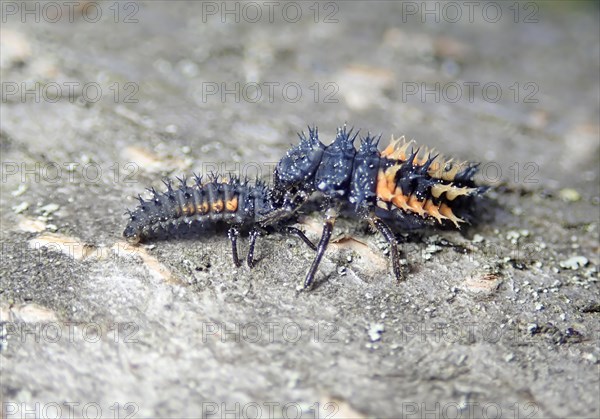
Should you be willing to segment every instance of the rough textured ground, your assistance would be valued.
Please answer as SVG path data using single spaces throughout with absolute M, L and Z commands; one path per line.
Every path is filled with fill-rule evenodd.
M 519 16 L 505 3 L 498 23 L 482 18 L 482 5 L 475 9 L 472 24 L 465 4 L 456 24 L 451 9 L 436 15 L 412 14 L 407 2 L 318 3 L 297 4 L 304 15 L 293 24 L 294 10 L 276 8 L 270 24 L 267 6 L 260 2 L 263 18 L 255 23 L 252 9 L 235 22 L 235 15 L 209 14 L 223 3 L 200 3 L 83 3 L 56 23 L 50 8 L 37 24 L 32 15 L 21 17 L 21 3 L 3 2 L 1 151 L 2 155 L 0 306 L 3 339 L 0 353 L 2 416 L 75 417 L 197 417 L 201 416 L 344 417 L 599 417 L 599 151 L 598 6 L 579 2 L 519 3 Z M 296 293 L 313 255 L 294 238 L 274 234 L 258 242 L 258 267 L 233 269 L 225 235 L 130 248 L 121 240 L 124 208 L 135 206 L 134 196 L 167 175 L 216 170 L 268 177 L 273 166 L 306 123 L 317 123 L 326 142 L 343 121 L 385 136 L 405 134 L 446 153 L 484 162 L 483 181 L 495 186 L 482 209 L 482 223 L 460 232 L 444 231 L 409 237 L 403 248 L 411 273 L 407 281 L 397 284 L 391 277 L 383 240 L 356 222 L 341 220 L 311 293 Z M 320 213 L 305 214 L 301 227 L 317 240 Z M 239 85 L 240 97 L 208 93 Z M 423 83 L 437 92 L 422 97 Z M 102 10 L 102 19 L 94 21 L 94 6 Z M 263 90 L 259 101 L 254 82 Z

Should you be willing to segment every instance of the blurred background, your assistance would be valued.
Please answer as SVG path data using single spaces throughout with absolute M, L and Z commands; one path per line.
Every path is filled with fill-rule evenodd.
M 598 416 L 598 357 L 597 306 L 600 53 L 598 2 L 570 1 L 443 1 L 201 2 L 181 1 L 23 2 L 2 0 L 1 60 L 2 94 L 0 132 L 2 159 L 2 279 L 0 309 L 13 343 L 2 351 L 2 393 L 5 417 L 21 417 L 24 407 L 68 400 L 99 403 L 107 416 L 114 401 L 135 417 L 207 415 L 206 403 L 295 402 L 314 417 L 314 404 L 334 403 L 339 417 L 395 417 L 425 403 L 457 403 L 461 412 L 473 401 L 494 403 L 515 415 L 514 407 L 535 408 L 535 416 Z M 489 196 L 496 203 L 488 225 L 479 230 L 443 236 L 451 242 L 474 246 L 468 261 L 456 257 L 440 273 L 442 255 L 463 253 L 433 248 L 407 288 L 395 287 L 385 266 L 373 273 L 350 248 L 336 247 L 324 267 L 325 284 L 312 295 L 297 297 L 294 288 L 310 263 L 310 254 L 280 237 L 266 240 L 259 271 L 232 271 L 224 236 L 200 243 L 167 243 L 147 248 L 139 258 L 105 257 L 121 244 L 122 212 L 146 186 L 159 186 L 162 176 L 220 171 L 269 179 L 274 166 L 307 124 L 316 124 L 326 145 L 345 121 L 365 133 L 404 135 L 450 156 L 482 162 L 481 181 L 496 187 Z M 292 345 L 284 338 L 261 345 L 204 341 L 206 321 L 259 322 L 266 318 L 287 319 L 309 328 L 321 320 L 335 326 L 340 341 L 334 345 Z M 417 340 L 407 345 L 400 330 L 407 319 L 418 324 L 432 320 L 510 324 L 534 343 L 523 349 L 513 340 L 501 345 L 484 339 L 463 345 Z M 132 322 L 138 329 L 136 345 L 88 342 L 23 342 L 15 323 L 94 321 L 103 326 Z M 451 290 L 479 288 L 464 279 L 493 264 L 498 280 L 483 300 L 459 297 Z M 508 253 L 494 258 L 476 249 L 484 236 Z M 376 240 L 359 228 L 341 224 L 342 231 L 374 247 Z M 535 341 L 533 332 L 572 344 L 569 355 L 544 340 Z M 512 254 L 515 243 L 532 245 L 536 254 Z M 320 219 L 315 215 L 305 228 L 316 235 Z M 569 327 L 585 337 L 571 342 Z M 415 242 L 413 250 L 440 245 Z
M 319 124 L 325 140 L 331 139 L 337 125 L 345 123 L 376 133 L 406 135 L 451 154 L 498 163 L 502 175 L 489 172 L 491 181 L 525 176 L 524 164 L 534 160 L 539 170 L 534 177 L 555 187 L 592 180 L 597 161 L 598 67 L 597 2 L 483 2 L 471 4 L 440 2 L 427 6 L 418 2 L 332 3 L 296 4 L 193 2 L 134 2 L 108 3 L 82 2 L 72 6 L 55 3 L 34 3 L 28 9 L 19 2 L 3 2 L 2 73 L 6 82 L 3 90 L 4 128 L 7 133 L 17 125 L 39 126 L 43 131 L 31 141 L 61 160 L 83 152 L 93 155 L 101 148 L 107 161 L 135 160 L 126 150 L 141 148 L 179 160 L 192 159 L 185 165 L 195 169 L 205 161 L 250 162 L 276 162 L 306 124 Z M 139 125 L 134 135 L 103 123 L 103 112 Z M 161 165 L 161 171 L 178 168 Z M 74 120 L 83 127 L 75 131 Z

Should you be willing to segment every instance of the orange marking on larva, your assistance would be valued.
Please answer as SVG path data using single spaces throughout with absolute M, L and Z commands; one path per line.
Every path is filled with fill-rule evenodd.
M 414 139 L 408 142 L 405 141 L 405 137 L 404 136 L 400 138 L 400 139 L 402 143 L 390 157 L 390 158 L 403 161 L 406 161 L 407 157 L 406 158 L 406 153 L 409 146 L 410 146 L 414 143 Z
M 197 212 L 202 215 L 208 213 L 209 211 L 209 206 L 208 202 L 204 201 L 202 203 L 197 205 Z
M 450 201 L 454 200 L 458 195 L 460 195 L 465 194 L 462 192 L 463 188 L 453 187 L 453 188 L 448 190 L 446 193 L 445 197 Z
M 440 213 L 449 219 L 454 223 L 457 228 L 460 228 L 459 223 L 463 222 L 464 223 L 465 221 L 458 217 L 453 213 L 451 208 L 446 204 L 442 202 L 439 209 Z
M 442 195 L 440 194 L 446 193 L 451 190 L 456 188 L 451 184 L 436 184 L 431 187 L 431 193 L 433 197 L 438 198 Z
M 389 158 L 393 160 L 399 160 L 403 161 L 406 160 L 405 155 L 402 151 L 402 148 L 396 150 L 395 149 L 393 153 L 389 155 Z
M 384 209 L 385 210 L 389 210 L 389 204 L 381 200 L 377 200 L 376 205 L 380 208 Z
M 437 154 L 437 157 L 436 155 L 437 151 L 433 147 L 429 152 L 432 157 L 436 156 L 429 167 L 428 172 L 430 176 L 434 177 L 435 173 L 442 167 L 442 163 L 444 162 L 445 158 L 441 154 Z
M 453 200 L 458 196 L 466 195 L 470 194 L 475 191 L 476 191 L 476 188 L 473 188 L 464 187 L 460 188 L 454 188 L 450 190 L 446 193 L 446 197 L 449 201 Z
M 390 192 L 394 190 L 396 186 L 395 177 L 396 179 L 396 174 L 400 169 L 401 165 L 394 165 L 386 170 L 385 175 L 387 183 L 387 188 Z
M 235 212 L 237 210 L 238 204 L 238 200 L 237 196 L 234 196 L 234 197 L 226 202 L 226 207 L 227 211 L 231 212 Z
M 402 192 L 400 188 L 396 188 L 395 191 L 394 198 L 393 196 L 392 202 L 395 206 L 402 209 L 406 211 L 411 211 L 411 210 L 407 203 L 408 199 Z
M 433 197 L 438 198 L 439 198 L 442 193 L 444 192 L 440 186 L 442 186 L 438 184 L 436 184 L 432 186 L 430 190 Z
M 426 149 L 422 149 L 424 150 L 420 150 L 413 160 L 413 164 L 419 166 L 421 166 L 426 160 L 426 153 L 427 153 Z
M 414 139 L 407 142 L 404 136 L 403 136 L 395 140 L 392 135 L 390 143 L 381 153 L 381 157 L 385 157 L 391 160 L 397 160 L 406 161 L 407 157 L 406 153 L 409 147 L 414 144 Z
M 383 171 L 384 170 L 379 170 L 378 174 L 377 179 L 376 193 L 378 198 L 384 201 L 389 202 L 393 198 L 393 194 L 391 192 L 388 188 L 387 183 L 387 179 Z
M 426 211 L 428 215 L 434 218 L 441 224 L 443 219 L 444 219 L 448 218 L 440 214 L 438 206 L 434 204 L 431 200 L 427 200 L 424 206 L 424 210 Z
M 435 149 L 430 149 L 426 146 L 422 151 L 417 158 L 419 166 L 420 165 L 424 165 L 429 159 L 429 157 L 433 157 L 435 153 Z M 434 161 L 437 160 L 437 156 L 434 160 Z M 433 165 L 433 161 L 430 166 Z
M 419 215 L 424 216 L 425 212 L 423 208 L 424 201 L 419 201 L 416 196 L 412 195 L 408 200 L 408 204 L 411 210 Z
M 222 200 L 219 200 L 213 203 L 212 204 L 212 208 L 211 208 L 215 213 L 219 213 L 223 211 L 224 205 Z
M 434 161 L 429 168 L 428 172 L 430 175 L 431 176 L 437 172 L 441 166 L 439 162 L 435 161 Z
M 450 168 L 454 163 L 453 164 L 453 159 L 446 160 L 442 157 L 438 157 L 439 162 L 440 162 L 437 166 L 435 170 L 430 169 L 428 172 L 431 176 L 437 179 L 443 179 L 443 176 L 447 167 Z
M 453 181 L 461 168 L 462 168 L 463 164 L 448 162 L 444 168 L 442 172 L 441 178 L 444 180 L 449 181 Z
M 390 143 L 381 154 L 382 157 L 387 157 L 391 155 L 397 147 L 399 142 L 405 137 L 401 137 L 400 139 L 396 140 L 395 140 L 393 135 L 392 134 L 390 141 Z
M 391 155 L 394 151 L 395 144 L 391 143 L 381 152 L 381 156 L 383 157 L 387 157 Z
M 195 213 L 195 207 L 191 202 L 184 207 L 184 212 L 188 215 L 194 215 Z

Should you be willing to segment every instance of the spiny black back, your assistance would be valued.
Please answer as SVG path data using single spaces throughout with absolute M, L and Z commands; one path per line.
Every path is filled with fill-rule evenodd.
M 355 213 L 361 215 L 375 211 L 379 217 L 398 221 L 399 225 L 408 227 L 433 225 L 431 216 L 441 223 L 447 219 L 456 224 L 469 220 L 473 197 L 484 192 L 488 188 L 476 186 L 474 179 L 478 164 L 468 163 L 458 169 L 457 164 L 436 155 L 420 156 L 420 149 L 412 149 L 409 153 L 388 157 L 378 150 L 378 141 L 369 135 L 362 139 L 357 151 L 353 144 L 359 133 L 353 134 L 345 126 L 338 128 L 336 138 L 328 147 L 319 140 L 317 127 L 309 128 L 309 138 L 301 134 L 299 144 L 291 148 L 277 166 L 274 175 L 276 194 L 283 190 L 300 190 L 310 193 L 318 190 L 329 201 L 338 201 L 351 204 Z M 392 176 L 383 187 L 378 183 L 382 176 Z M 432 172 L 433 168 L 443 165 L 437 172 Z
M 326 147 L 321 158 L 321 160 L 314 178 L 314 188 L 323 193 L 326 198 L 340 198 L 347 195 L 350 182 L 352 176 L 353 164 L 356 153 L 353 143 L 358 134 L 352 135 L 352 128 L 348 133 L 345 126 L 338 129 L 336 137 L 332 144 Z
M 375 185 L 380 163 L 380 159 L 378 147 L 379 139 L 375 140 L 375 138 L 368 135 L 362 141 L 353 163 L 350 187 L 349 202 L 354 205 L 354 210 L 357 211 L 365 204 L 370 205 L 374 204 L 377 196 L 375 189 Z
M 171 180 L 164 180 L 167 190 L 161 193 L 152 188 L 148 190 L 152 193 L 152 198 L 145 200 L 138 195 L 139 205 L 132 211 L 128 211 L 129 221 L 123 234 L 127 239 L 134 242 L 152 239 L 162 239 L 183 236 L 204 230 L 219 223 L 249 226 L 255 223 L 256 219 L 273 210 L 270 190 L 262 181 L 250 186 L 247 181 L 242 182 L 235 176 L 225 182 L 219 181 L 218 176 L 211 176 L 207 183 L 202 183 L 202 178 L 194 174 L 194 183 L 188 186 L 186 177 L 179 179 L 179 187 L 173 188 Z
M 274 172 L 274 186 L 276 190 L 291 190 L 297 187 L 306 188 L 307 182 L 313 179 L 321 161 L 325 148 L 324 144 L 318 139 L 318 128 L 314 128 L 308 127 L 309 133 L 308 138 L 304 132 L 298 135 L 301 141 L 298 145 L 291 148 L 279 162 Z

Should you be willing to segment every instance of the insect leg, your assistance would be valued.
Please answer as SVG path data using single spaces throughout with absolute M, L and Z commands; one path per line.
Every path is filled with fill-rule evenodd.
M 257 237 L 261 235 L 261 231 L 257 228 L 253 228 L 250 232 L 249 234 L 250 238 L 249 251 L 248 249 L 247 259 L 247 263 L 250 268 L 252 268 L 255 266 L 254 259 L 254 253 L 255 245 Z
M 231 242 L 232 250 L 233 262 L 236 267 L 240 267 L 242 265 L 241 264 L 238 257 L 237 244 L 237 238 L 239 235 L 239 230 L 235 227 L 231 227 L 228 231 L 228 235 L 229 239 Z
M 288 226 L 285 229 L 286 232 L 291 234 L 295 234 L 314 251 L 316 251 L 317 247 L 312 243 L 300 229 L 294 227 Z
M 383 220 L 375 216 L 371 216 L 367 219 L 372 222 L 379 231 L 386 239 L 390 246 L 390 254 L 392 261 L 393 271 L 396 278 L 399 281 L 403 280 L 404 276 L 400 264 L 400 260 L 398 248 L 398 244 L 394 234 L 390 228 Z
M 326 211 L 326 217 L 323 228 L 323 232 L 321 238 L 317 247 L 317 254 L 314 260 L 306 277 L 304 284 L 304 289 L 309 289 L 314 281 L 315 274 L 330 240 L 337 214 L 337 211 L 331 207 L 330 209 Z

